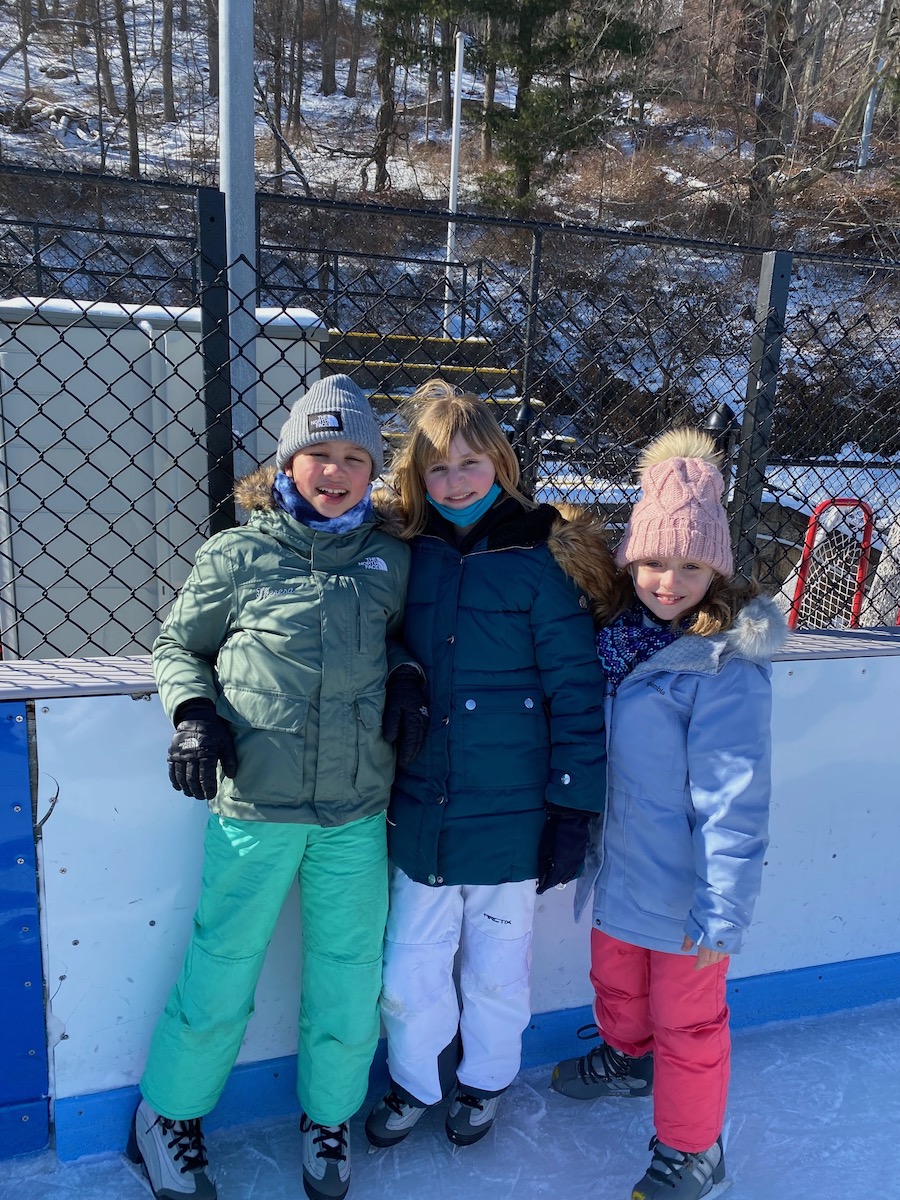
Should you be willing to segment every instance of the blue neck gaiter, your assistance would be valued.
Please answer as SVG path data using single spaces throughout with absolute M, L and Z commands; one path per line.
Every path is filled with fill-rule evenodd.
M 461 509 L 454 509 L 439 503 L 432 499 L 430 495 L 427 496 L 428 502 L 447 520 L 458 527 L 464 527 L 473 525 L 485 514 L 500 494 L 502 490 L 499 484 L 495 483 L 482 498 Z
M 291 477 L 283 472 L 277 471 L 272 489 L 273 499 L 277 507 L 301 523 L 317 531 L 325 531 L 331 533 L 343 533 L 357 528 L 364 522 L 372 518 L 374 512 L 371 500 L 371 484 L 361 500 L 345 513 L 330 518 L 322 516 L 298 491 Z

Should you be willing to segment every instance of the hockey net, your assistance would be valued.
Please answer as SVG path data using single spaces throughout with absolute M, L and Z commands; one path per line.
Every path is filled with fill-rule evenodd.
M 817 506 L 810 518 L 798 568 L 784 586 L 790 602 L 788 624 L 791 629 L 830 629 L 858 627 L 868 569 L 874 525 L 872 508 L 865 502 L 853 496 L 827 499 Z

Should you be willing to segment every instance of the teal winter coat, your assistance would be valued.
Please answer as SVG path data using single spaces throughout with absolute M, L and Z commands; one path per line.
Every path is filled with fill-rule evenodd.
M 262 469 L 240 484 L 236 498 L 251 513 L 245 526 L 215 534 L 197 553 L 195 564 L 153 647 L 153 664 L 161 701 L 170 719 L 187 699 L 208 697 L 231 727 L 239 762 L 235 779 L 222 777 L 210 810 L 229 817 L 338 826 L 386 809 L 394 767 L 394 751 L 381 735 L 387 669 L 410 659 L 392 639 L 400 633 L 409 567 L 409 547 L 386 531 L 380 517 L 339 535 L 310 529 L 274 506 L 271 493 L 274 470 Z
M 430 728 L 424 749 L 408 768 L 397 772 L 389 814 L 389 848 L 392 861 L 415 881 L 427 884 L 495 884 L 537 877 L 538 845 L 548 804 L 601 813 L 605 795 L 604 678 L 595 652 L 593 627 L 587 598 L 556 560 L 556 553 L 573 575 L 589 570 L 591 557 L 609 558 L 603 539 L 584 535 L 577 521 L 569 524 L 549 505 L 528 511 L 512 497 L 502 497 L 457 547 L 454 528 L 434 511 L 424 532 L 411 541 L 412 563 L 403 634 L 404 646 L 425 670 L 429 691 Z

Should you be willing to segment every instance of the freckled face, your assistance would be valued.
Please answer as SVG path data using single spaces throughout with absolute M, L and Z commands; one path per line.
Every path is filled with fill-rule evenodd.
M 350 442 L 342 440 L 330 440 L 301 449 L 293 458 L 289 470 L 298 492 L 322 517 L 336 517 L 348 511 L 363 499 L 369 484 L 373 467 L 372 460 L 368 452 Z
M 490 457 L 484 452 L 473 450 L 458 433 L 451 441 L 447 458 L 433 463 L 426 469 L 424 482 L 428 494 L 433 500 L 450 508 L 463 508 L 483 498 L 495 482 L 496 472 Z
M 698 605 L 705 595 L 715 573 L 711 567 L 686 560 L 665 557 L 646 559 L 632 564 L 632 575 L 636 594 L 645 606 L 656 616 L 668 621 L 677 619 Z

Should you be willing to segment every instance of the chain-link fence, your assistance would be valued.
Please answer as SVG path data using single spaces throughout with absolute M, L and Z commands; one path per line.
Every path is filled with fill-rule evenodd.
M 5 657 L 145 652 L 202 539 L 240 518 L 231 496 L 234 479 L 270 458 L 289 404 L 319 374 L 347 371 L 371 397 L 390 444 L 403 434 L 403 403 L 419 383 L 436 375 L 493 400 L 520 456 L 527 487 L 542 499 L 588 504 L 605 516 L 614 538 L 636 494 L 632 467 L 644 443 L 663 429 L 683 422 L 708 427 L 725 454 L 738 567 L 779 595 L 794 627 L 894 625 L 900 604 L 900 328 L 900 267 L 538 222 L 458 215 L 448 229 L 448 213 L 263 195 L 259 199 L 258 293 L 251 340 L 235 345 L 221 194 L 209 190 L 0 170 L 0 487 L 0 638 Z

